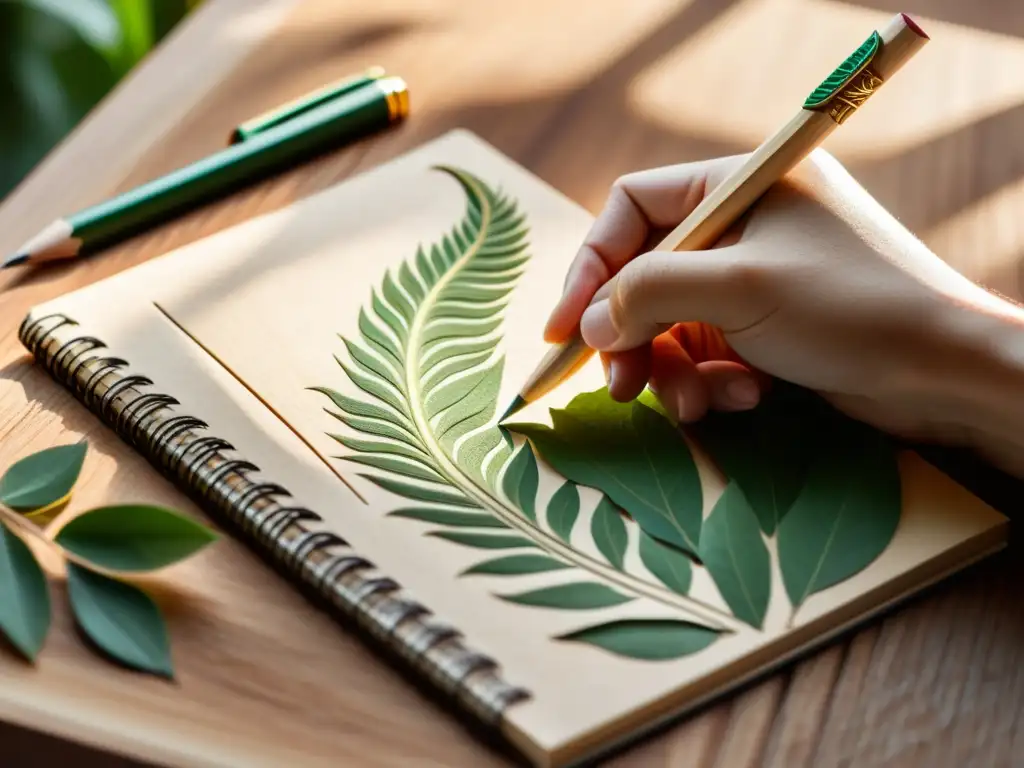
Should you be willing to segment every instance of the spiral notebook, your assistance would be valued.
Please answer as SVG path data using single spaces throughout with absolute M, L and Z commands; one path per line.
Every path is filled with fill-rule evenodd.
M 255 219 L 31 310 L 19 333 L 35 360 L 106 424 L 308 595 L 389 653 L 393 660 L 464 717 L 499 736 L 533 765 L 560 766 L 586 762 L 784 663 L 1006 544 L 1007 520 L 919 457 L 854 424 L 789 395 L 750 416 L 719 416 L 695 429 L 678 429 L 648 396 L 631 405 L 611 402 L 596 358 L 563 387 L 519 414 L 508 432 L 495 428 L 496 417 L 545 350 L 541 330 L 570 261 L 593 221 L 590 214 L 472 134 L 459 130 L 284 209 Z

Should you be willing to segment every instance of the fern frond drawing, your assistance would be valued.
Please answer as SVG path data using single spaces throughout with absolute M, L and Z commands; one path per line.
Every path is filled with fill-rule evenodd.
M 613 404 L 606 392 L 581 394 L 566 410 L 553 412 L 554 429 L 530 424 L 512 428 L 527 439 L 516 448 L 509 433 L 496 427 L 495 416 L 504 363 L 500 348 L 503 312 L 529 260 L 528 221 L 515 200 L 464 170 L 445 166 L 436 168 L 457 182 L 466 198 L 465 214 L 445 236 L 386 274 L 358 315 L 358 339 L 342 338 L 348 359 L 335 358 L 358 393 L 354 397 L 325 386 L 311 388 L 330 399 L 328 412 L 344 426 L 330 435 L 348 450 L 336 458 L 358 465 L 360 476 L 402 500 L 388 515 L 430 526 L 425 534 L 480 551 L 480 559 L 460 575 L 466 578 L 497 578 L 502 585 L 546 573 L 546 586 L 503 590 L 498 598 L 520 606 L 578 612 L 589 624 L 559 639 L 587 643 L 633 659 L 668 660 L 699 652 L 728 632 L 760 630 L 768 603 L 768 558 L 758 521 L 761 510 L 747 503 L 747 488 L 734 484 L 704 522 L 697 469 L 678 430 L 646 403 Z M 690 594 L 692 571 L 708 553 L 714 563 L 728 564 L 711 572 L 729 609 L 704 603 Z M 537 454 L 565 478 L 560 488 L 541 504 Z M 640 619 L 620 608 L 641 599 L 653 601 L 675 616 Z M 600 502 L 584 509 L 580 488 L 599 490 Z M 746 548 L 744 563 L 737 567 L 729 549 L 737 543 Z M 801 599 L 815 590 L 814 576 L 807 584 Z

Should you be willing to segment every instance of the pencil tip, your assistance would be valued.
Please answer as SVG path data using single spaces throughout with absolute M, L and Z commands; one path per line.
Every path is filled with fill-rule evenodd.
M 26 253 L 20 253 L 8 257 L 0 264 L 0 268 L 4 269 L 20 265 L 28 261 L 30 256 Z
M 527 401 L 521 396 L 517 395 L 513 402 L 505 412 L 499 421 L 499 423 L 503 422 L 527 405 Z

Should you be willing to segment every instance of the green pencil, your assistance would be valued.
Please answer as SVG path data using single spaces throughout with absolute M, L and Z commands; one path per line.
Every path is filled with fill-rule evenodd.
M 101 203 L 51 223 L 0 264 L 2 268 L 31 263 L 75 258 L 115 244 L 203 204 L 317 155 L 331 147 L 357 140 L 406 118 L 409 108 L 408 89 L 403 79 L 391 76 L 366 77 L 366 83 L 309 108 L 308 103 L 293 117 L 273 124 L 216 153 Z

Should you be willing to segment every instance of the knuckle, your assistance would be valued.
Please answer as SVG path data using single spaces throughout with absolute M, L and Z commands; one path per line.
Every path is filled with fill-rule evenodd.
M 757 302 L 774 291 L 779 279 L 779 266 L 765 259 L 735 258 L 722 263 L 719 278 L 721 283 L 728 287 L 730 294 L 749 302 Z
M 653 271 L 644 259 L 638 259 L 626 265 L 616 276 L 615 302 L 623 313 L 634 313 L 645 304 L 645 297 L 649 293 Z
M 633 172 L 618 176 L 611 185 L 611 194 L 625 194 L 628 188 L 638 180 L 642 172 Z

